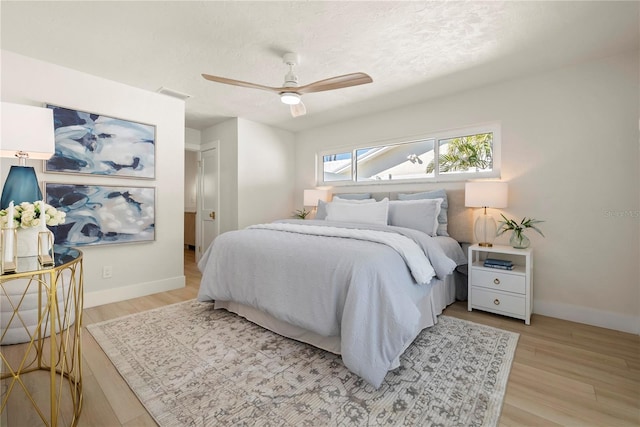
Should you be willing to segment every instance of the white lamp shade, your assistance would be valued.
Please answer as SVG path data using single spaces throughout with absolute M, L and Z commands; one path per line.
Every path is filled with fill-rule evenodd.
M 304 199 L 303 206 L 311 206 L 318 207 L 318 200 L 328 201 L 330 193 L 328 190 L 312 189 L 304 189 Z
M 13 157 L 19 152 L 27 153 L 29 159 L 48 159 L 54 154 L 55 146 L 53 116 L 53 110 L 46 108 L 2 102 L 0 108 L 1 124 L 0 157 Z
M 506 182 L 496 181 L 479 181 L 475 182 L 467 182 L 465 185 L 465 207 L 480 207 L 503 208 L 507 207 L 508 197 L 508 185 Z

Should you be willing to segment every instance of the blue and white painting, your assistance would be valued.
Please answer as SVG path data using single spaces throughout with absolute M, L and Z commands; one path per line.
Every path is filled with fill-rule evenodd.
M 56 244 L 67 246 L 101 245 L 106 244 L 142 242 L 155 240 L 155 188 L 143 187 L 65 184 L 57 183 L 45 183 L 46 203 L 66 213 L 66 223 L 51 228 L 54 234 Z
M 128 121 L 97 114 L 84 112 L 51 105 L 47 105 L 53 112 L 55 135 L 55 154 L 45 162 L 45 172 L 71 173 L 151 179 L 155 177 L 155 126 Z

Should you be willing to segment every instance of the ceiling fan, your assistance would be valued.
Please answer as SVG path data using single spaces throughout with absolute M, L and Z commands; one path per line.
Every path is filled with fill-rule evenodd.
M 286 53 L 283 57 L 283 62 L 289 66 L 289 71 L 285 76 L 285 80 L 282 87 L 272 87 L 216 76 L 205 74 L 201 74 L 205 79 L 216 82 L 232 85 L 269 91 L 279 94 L 282 102 L 289 105 L 293 117 L 297 117 L 306 114 L 306 108 L 302 102 L 301 95 L 307 93 L 319 92 L 350 87 L 370 83 L 373 81 L 371 77 L 365 73 L 359 72 L 333 77 L 315 82 L 302 86 L 298 86 L 298 77 L 294 74 L 293 69 L 299 62 L 299 55 L 292 53 Z

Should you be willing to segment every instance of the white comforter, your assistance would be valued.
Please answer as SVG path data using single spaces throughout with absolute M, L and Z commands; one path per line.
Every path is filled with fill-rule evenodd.
M 234 301 L 257 308 L 281 320 L 325 336 L 340 336 L 341 352 L 345 366 L 377 388 L 396 359 L 413 340 L 423 327 L 434 323 L 432 319 L 424 319 L 422 306 L 431 304 L 430 295 L 431 283 L 418 284 L 404 258 L 389 245 L 353 237 L 334 237 L 321 234 L 316 228 L 325 228 L 326 222 L 316 221 L 287 221 L 303 227 L 314 226 L 313 232 L 295 232 L 292 227 L 287 231 L 272 229 L 277 227 L 257 227 L 225 233 L 219 236 L 202 257 L 199 267 L 203 274 L 198 300 Z M 427 262 L 438 277 L 443 278 L 454 270 L 456 263 L 447 257 L 434 239 L 420 232 L 394 227 L 370 226 L 371 230 L 400 233 L 412 239 L 421 252 L 422 262 Z M 362 226 L 342 224 L 345 229 L 351 230 Z
M 394 232 L 353 228 L 343 228 L 339 227 L 298 224 L 279 222 L 281 223 L 261 224 L 247 227 L 251 229 L 266 229 L 321 236 L 348 238 L 367 241 L 384 244 L 394 249 L 405 261 L 410 270 L 412 275 L 418 284 L 426 284 L 436 275 L 434 270 L 424 252 L 415 241 L 403 235 Z

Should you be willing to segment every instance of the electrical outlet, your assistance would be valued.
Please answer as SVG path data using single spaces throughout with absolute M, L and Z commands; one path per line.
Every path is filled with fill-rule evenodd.
M 112 270 L 112 266 L 103 266 L 102 277 L 104 279 L 111 278 L 112 276 L 113 271 Z

